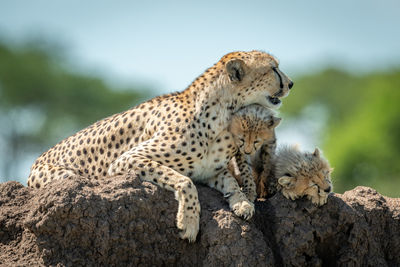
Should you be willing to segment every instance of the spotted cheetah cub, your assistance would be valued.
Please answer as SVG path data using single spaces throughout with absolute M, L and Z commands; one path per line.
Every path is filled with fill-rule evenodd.
M 286 198 L 294 200 L 303 196 L 306 196 L 314 204 L 320 206 L 326 204 L 329 193 L 332 191 L 332 185 L 330 175 L 333 170 L 326 159 L 322 157 L 318 148 L 317 147 L 313 153 L 305 152 L 301 152 L 297 146 L 283 146 L 277 150 L 274 162 L 275 166 L 275 176 L 278 180 L 278 188 Z
M 276 112 L 270 109 L 255 104 L 243 108 L 233 115 L 230 127 L 234 142 L 238 148 L 238 152 L 235 157 L 230 161 L 229 170 L 234 173 L 234 175 L 238 182 L 242 187 L 245 194 L 249 200 L 254 201 L 257 196 L 259 189 L 259 182 L 255 176 L 252 165 L 259 156 L 258 154 L 262 146 L 264 146 L 264 150 L 269 148 L 275 151 L 275 145 L 276 141 L 275 134 L 275 128 L 280 124 L 281 118 L 276 117 Z

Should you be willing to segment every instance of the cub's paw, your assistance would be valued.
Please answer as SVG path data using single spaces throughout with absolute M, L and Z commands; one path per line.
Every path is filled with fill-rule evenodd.
M 239 201 L 233 205 L 232 204 L 232 209 L 236 215 L 245 219 L 245 220 L 249 220 L 254 214 L 255 211 L 254 204 L 247 200 L 242 200 L 244 201 Z
M 317 206 L 321 206 L 327 203 L 328 195 L 330 194 L 326 194 L 318 193 L 320 194 L 311 195 L 307 195 L 307 197 L 313 204 Z
M 191 213 L 191 215 L 187 211 L 186 214 L 178 214 L 177 223 L 177 228 L 181 230 L 180 237 L 183 239 L 187 239 L 190 243 L 195 242 L 199 229 L 199 215 Z
M 329 194 L 323 193 L 319 193 L 319 206 L 321 206 L 327 203 L 327 201 Z
M 282 188 L 282 193 L 285 198 L 292 200 L 294 200 L 298 198 L 298 196 L 293 192 L 284 188 L 283 190 Z

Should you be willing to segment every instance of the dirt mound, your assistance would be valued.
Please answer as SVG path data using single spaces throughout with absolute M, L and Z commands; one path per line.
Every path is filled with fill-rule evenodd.
M 360 266 L 368 265 L 379 266 L 400 266 L 400 200 L 383 197 L 374 190 L 366 187 L 358 187 L 342 195 L 334 194 L 330 196 L 327 205 L 319 208 L 315 207 L 307 200 L 289 201 L 279 193 L 267 200 L 256 202 L 256 216 L 249 223 L 233 215 L 221 194 L 212 189 L 198 185 L 199 197 L 202 209 L 199 236 L 193 245 L 179 239 L 179 232 L 175 226 L 177 203 L 172 193 L 130 176 L 120 176 L 110 180 L 90 181 L 80 178 L 55 182 L 39 190 L 29 189 L 16 182 L 0 183 L 0 264 L 4 266 L 50 265 L 69 266 L 149 266 L 158 265 L 199 266 Z

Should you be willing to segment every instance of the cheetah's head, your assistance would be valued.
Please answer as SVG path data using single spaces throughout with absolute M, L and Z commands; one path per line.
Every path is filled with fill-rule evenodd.
M 232 88 L 230 94 L 234 97 L 233 102 L 238 103 L 238 108 L 252 104 L 259 104 L 265 107 L 276 109 L 280 107 L 281 103 L 281 98 L 286 97 L 293 85 L 293 83 L 288 76 L 283 73 L 279 68 L 279 63 L 274 57 L 267 53 L 258 51 L 253 51 L 249 52 L 235 52 L 225 55 L 220 62 L 225 65 L 226 74 L 232 84 Z
M 297 147 L 287 147 L 277 151 L 276 168 L 276 175 L 278 179 L 278 183 L 282 190 L 284 196 L 293 200 L 306 195 L 314 204 L 321 205 L 325 204 L 329 193 L 332 191 L 332 184 L 330 175 L 333 170 L 329 165 L 328 161 L 321 156 L 318 148 L 317 147 L 313 153 L 304 152 L 300 152 Z
M 240 152 L 240 153 L 248 155 L 253 155 L 260 149 L 262 145 L 270 142 L 275 140 L 275 129 L 279 124 L 282 119 L 272 115 L 267 116 L 269 117 L 263 120 L 250 113 L 251 114 L 237 114 L 232 117 L 230 128 L 230 132 L 232 133 L 234 141 Z

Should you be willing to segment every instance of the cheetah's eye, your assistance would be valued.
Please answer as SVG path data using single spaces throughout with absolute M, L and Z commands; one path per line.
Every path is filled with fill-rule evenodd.
M 291 174 L 287 173 L 285 173 L 284 176 L 293 177 Z

